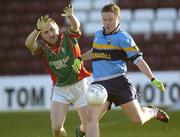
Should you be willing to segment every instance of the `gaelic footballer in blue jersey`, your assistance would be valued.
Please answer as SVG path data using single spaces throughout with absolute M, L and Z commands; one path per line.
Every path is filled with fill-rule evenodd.
M 108 93 L 108 98 L 105 104 L 99 106 L 95 108 L 93 107 L 89 107 L 86 125 L 86 137 L 100 137 L 99 126 L 99 120 L 102 116 L 110 107 L 113 102 L 117 106 L 121 106 L 133 122 L 143 124 L 153 118 L 155 118 L 163 122 L 168 122 L 169 117 L 166 113 L 159 109 L 151 106 L 145 107 L 140 107 L 138 100 L 139 95 L 126 74 L 127 70 L 127 61 L 131 61 L 146 75 L 153 85 L 163 92 L 164 91 L 164 87 L 163 83 L 159 80 L 155 78 L 146 62 L 144 60 L 141 52 L 135 43 L 133 39 L 130 34 L 129 34 L 121 28 L 121 24 L 119 23 L 120 15 L 120 9 L 117 5 L 113 4 L 108 4 L 103 7 L 101 11 L 102 21 L 104 25 L 102 29 L 98 30 L 95 34 L 92 49 L 83 55 L 82 58 L 84 60 L 92 59 L 93 78 L 96 81 L 91 84 L 95 83 L 103 85 L 106 89 Z

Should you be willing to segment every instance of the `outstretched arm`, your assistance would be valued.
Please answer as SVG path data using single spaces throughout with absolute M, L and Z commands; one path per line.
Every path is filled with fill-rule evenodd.
M 91 60 L 92 58 L 92 49 L 89 50 L 80 57 L 76 58 L 74 61 L 73 65 L 72 66 L 74 70 L 76 73 L 80 73 L 81 67 L 81 61 Z
M 28 35 L 27 39 L 26 37 L 25 45 L 33 54 L 35 52 L 38 47 L 38 45 L 36 41 L 40 33 L 40 32 L 35 29 Z
M 38 45 L 36 41 L 38 37 L 41 32 L 41 31 L 51 19 L 50 19 L 48 15 L 44 16 L 41 16 L 38 20 L 36 26 L 36 27 L 28 36 L 25 42 L 25 45 L 33 54 L 34 52 L 38 47 Z
M 86 52 L 87 53 L 82 54 L 81 58 L 82 58 L 83 61 L 90 60 L 92 60 L 92 54 L 93 48 L 91 48 L 91 49 Z
M 140 59 L 138 63 L 136 64 L 142 73 L 143 72 L 151 81 L 151 83 L 161 91 L 164 92 L 165 89 L 163 83 L 159 80 L 154 77 L 150 68 L 147 63 L 142 59 L 144 58 Z
M 145 59 L 142 59 L 136 64 L 137 66 L 140 70 L 142 72 L 149 78 L 150 81 L 153 77 L 154 79 L 154 77 L 151 70 L 148 65 L 144 60 Z
M 64 17 L 67 17 L 69 19 L 71 26 L 71 30 L 75 32 L 79 31 L 80 27 L 80 23 L 76 16 L 74 15 L 73 8 L 72 4 L 70 4 L 66 7 L 65 7 L 63 11 L 65 12 L 62 14 L 60 14 Z

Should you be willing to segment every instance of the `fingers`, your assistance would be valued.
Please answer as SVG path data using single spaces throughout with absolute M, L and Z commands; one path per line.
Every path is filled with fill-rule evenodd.
M 78 73 L 79 75 L 80 71 L 77 66 L 78 65 L 72 65 L 73 70 L 77 73 Z
M 74 71 L 79 74 L 81 69 L 81 66 L 80 66 L 76 64 L 72 65 Z
M 81 70 L 81 64 L 79 65 L 77 65 L 78 70 Z
M 49 17 L 48 13 L 47 15 L 44 16 L 45 19 L 48 19 Z
M 64 17 L 67 16 L 66 14 L 68 9 L 68 8 L 69 7 L 65 7 L 63 11 L 63 12 L 65 12 L 60 15 Z
M 161 82 L 160 89 L 163 93 L 165 90 L 164 86 Z
M 164 92 L 165 90 L 163 83 L 161 81 L 158 81 L 157 85 L 158 83 L 158 86 L 159 90 L 160 88 L 160 91 Z
M 41 20 L 46 21 L 51 18 L 49 16 L 48 14 L 44 16 L 41 16 L 39 20 L 43 21 Z
M 64 8 L 63 11 L 67 11 L 69 8 L 69 6 L 68 6 Z
M 42 19 L 45 23 L 46 22 L 50 19 L 49 15 L 46 15 L 42 17 Z
M 73 12 L 73 11 L 72 7 L 73 8 L 72 4 L 70 4 L 64 8 L 63 11 L 63 12 L 65 12 L 60 15 L 64 17 L 67 16 L 72 16 Z
M 71 3 L 67 6 L 70 8 L 72 8 L 72 4 Z
M 152 82 L 152 84 L 156 87 L 162 92 L 166 91 L 165 90 L 165 88 L 162 82 L 157 79 L 154 79 Z
M 49 15 L 45 15 L 44 18 L 44 20 L 46 23 L 49 18 Z
M 42 16 L 40 17 L 37 22 L 36 26 L 36 30 L 41 31 L 46 25 L 47 24 L 52 20 L 49 16 L 48 14 L 44 16 Z
M 80 70 L 77 64 L 75 67 L 76 73 L 80 74 L 78 73 L 80 73 Z
M 65 17 L 67 15 L 65 14 L 61 14 L 61 16 Z
M 70 8 L 73 8 L 73 5 L 71 3 L 67 6 Z
M 73 7 L 71 3 L 62 10 L 65 11 L 72 8 Z

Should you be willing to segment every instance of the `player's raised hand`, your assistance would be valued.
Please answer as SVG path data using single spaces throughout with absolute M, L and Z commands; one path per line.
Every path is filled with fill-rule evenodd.
M 78 58 L 77 57 L 74 61 L 73 65 L 72 66 L 73 70 L 77 73 L 80 73 L 81 67 L 81 60 Z
M 46 25 L 47 24 L 48 24 L 51 19 L 49 16 L 50 15 L 44 15 L 46 16 L 41 16 L 38 20 L 36 25 L 36 29 L 37 31 L 41 31 Z
M 68 6 L 63 9 L 63 12 L 65 13 L 61 14 L 61 16 L 66 17 L 74 15 L 73 14 L 73 8 L 72 4 L 69 4 Z
M 152 85 L 153 85 L 158 88 L 161 92 L 164 92 L 165 91 L 164 84 L 159 80 L 155 78 L 154 77 L 151 81 Z

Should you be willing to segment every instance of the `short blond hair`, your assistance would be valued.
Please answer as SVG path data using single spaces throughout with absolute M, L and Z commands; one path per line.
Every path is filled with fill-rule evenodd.
M 108 4 L 104 6 L 101 10 L 101 14 L 104 12 L 112 12 L 116 15 L 115 16 L 119 17 L 117 16 L 120 16 L 120 7 L 117 5 L 113 3 L 109 4 Z

